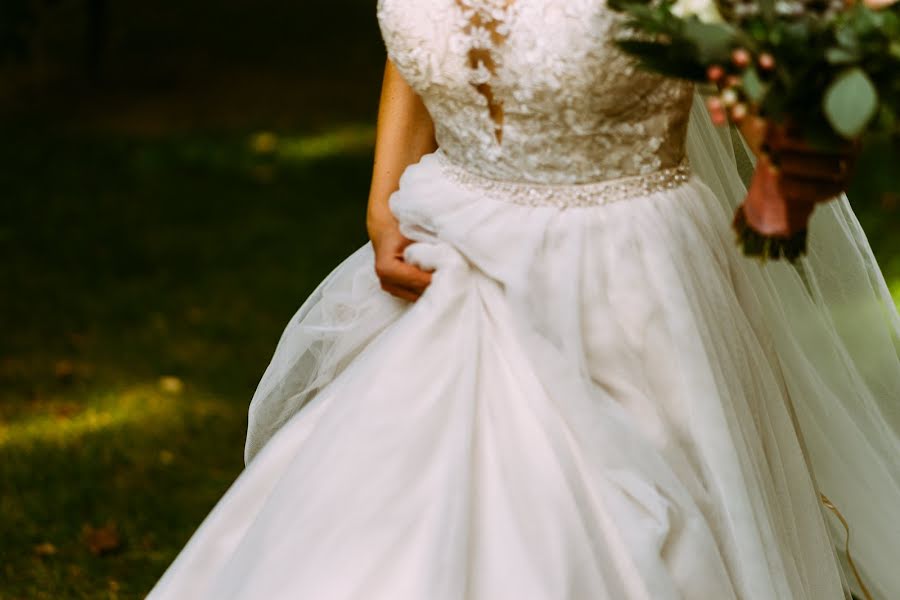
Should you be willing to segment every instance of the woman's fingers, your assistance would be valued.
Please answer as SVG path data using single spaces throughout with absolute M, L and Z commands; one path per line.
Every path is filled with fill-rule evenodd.
M 779 187 L 786 198 L 804 201 L 812 201 L 817 202 L 829 200 L 839 195 L 844 191 L 844 187 L 839 182 L 829 181 L 824 181 L 820 179 L 793 176 L 782 173 L 779 179 Z
M 788 132 L 784 127 L 773 127 L 767 138 L 767 151 L 774 160 L 779 172 L 779 183 L 781 191 L 787 198 L 807 202 L 827 201 L 841 194 L 846 188 L 850 179 L 854 153 L 852 145 L 827 151 L 812 147 L 795 132 Z
M 820 148 L 813 145 L 808 141 L 801 130 L 795 127 L 788 127 L 783 125 L 771 124 L 767 129 L 765 144 L 777 152 L 788 151 L 817 154 L 831 154 L 847 156 L 854 152 L 855 144 L 849 141 L 844 141 L 838 146 L 833 146 L 830 151 L 824 151 Z
M 768 122 L 764 119 L 755 115 L 751 115 L 742 121 L 738 125 L 740 131 L 754 155 L 759 156 L 762 152 L 765 142 L 768 126 Z
M 850 168 L 848 158 L 838 155 L 833 155 L 791 152 L 784 152 L 779 154 L 778 161 L 778 167 L 781 172 L 789 176 L 810 179 L 819 179 L 829 182 L 845 182 L 848 178 Z
M 396 283 L 405 287 L 422 291 L 431 283 L 432 277 L 432 273 L 428 272 L 406 262 L 402 258 L 398 258 L 390 263 L 390 275 Z
M 758 117 L 751 117 L 740 123 L 740 129 L 747 142 L 759 159 L 767 161 L 777 169 L 779 189 L 785 198 L 798 203 L 813 203 L 827 201 L 838 196 L 847 189 L 852 173 L 853 164 L 857 153 L 857 147 L 851 142 L 829 150 L 823 150 L 809 144 L 799 130 L 782 124 L 773 123 Z
M 376 273 L 382 283 L 382 289 L 398 297 L 414 302 L 425 290 L 431 284 L 432 274 L 407 263 L 400 258 L 394 256 L 376 262 Z
M 404 250 L 414 242 L 401 234 L 397 222 L 393 221 L 377 230 L 372 238 L 373 245 L 375 250 L 375 272 L 381 283 L 382 289 L 395 296 L 413 302 L 420 296 L 431 283 L 432 274 L 409 263 L 404 260 Z
M 847 181 L 857 149 L 853 143 L 847 142 L 839 146 L 825 150 L 811 145 L 798 130 L 776 125 L 768 127 L 763 150 L 772 157 L 780 171 L 787 174 L 810 179 L 821 179 L 827 181 Z
M 382 283 L 382 289 L 386 292 L 394 296 L 410 302 L 414 302 L 418 300 L 422 293 L 417 293 L 394 285 Z
M 381 281 L 388 284 L 408 289 L 412 291 L 421 293 L 431 282 L 431 274 L 405 262 L 401 259 L 393 257 L 387 260 L 379 261 L 376 265 L 376 273 Z

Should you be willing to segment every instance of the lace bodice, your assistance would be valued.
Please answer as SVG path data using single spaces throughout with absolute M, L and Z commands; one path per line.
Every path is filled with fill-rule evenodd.
M 452 162 L 478 175 L 492 179 L 552 184 L 571 184 L 600 181 L 649 173 L 676 166 L 682 160 L 692 90 L 690 85 L 638 70 L 632 60 L 613 46 L 613 28 L 620 17 L 606 6 L 606 0 L 378 0 L 378 17 L 388 54 L 408 83 L 420 94 L 435 123 L 437 141 L 443 154 Z

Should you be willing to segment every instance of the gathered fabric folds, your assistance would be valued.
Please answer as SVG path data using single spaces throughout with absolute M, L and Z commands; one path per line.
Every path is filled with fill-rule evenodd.
M 896 312 L 846 199 L 820 210 L 813 225 L 811 254 L 800 266 L 760 264 L 740 256 L 729 230 L 730 215 L 743 193 L 732 147 L 696 113 L 687 140 L 693 175 L 666 189 L 576 207 L 529 205 L 481 192 L 448 176 L 445 157 L 430 154 L 407 170 L 390 204 L 411 244 L 405 259 L 436 272 L 421 300 L 409 305 L 381 291 L 368 244 L 340 264 L 290 320 L 252 401 L 246 451 L 247 468 L 211 513 L 153 591 L 149 598 L 389 600 L 737 599 L 840 600 L 860 586 L 847 572 L 843 529 L 820 500 L 825 493 L 853 527 L 851 553 L 869 590 L 879 599 L 900 598 L 900 572 L 890 566 L 900 548 L 898 452 L 898 330 Z

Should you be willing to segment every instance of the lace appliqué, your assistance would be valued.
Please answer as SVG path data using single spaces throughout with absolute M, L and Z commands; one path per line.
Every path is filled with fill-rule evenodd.
M 505 43 L 510 32 L 510 22 L 515 0 L 454 0 L 462 12 L 465 24 L 462 29 L 463 43 L 467 48 L 466 56 L 471 75 L 470 84 L 486 101 L 490 118 L 494 126 L 494 135 L 498 143 L 503 143 L 504 103 L 495 92 L 492 81 L 498 75 L 499 61 L 499 50 Z
M 420 95 L 434 121 L 437 143 L 453 163 L 487 179 L 555 185 L 579 184 L 653 173 L 679 165 L 685 153 L 685 141 L 692 96 L 691 84 L 660 76 L 637 68 L 634 60 L 615 47 L 615 34 L 622 17 L 607 7 L 607 0 L 378 0 L 378 17 L 388 53 L 408 83 Z
M 439 149 L 436 154 L 442 170 L 447 177 L 464 188 L 485 197 L 521 205 L 537 207 L 548 206 L 559 208 L 572 208 L 601 206 L 612 202 L 644 196 L 683 185 L 690 179 L 691 169 L 686 159 L 676 167 L 663 169 L 647 174 L 589 183 L 569 185 L 549 185 L 495 180 L 479 176 L 455 164 Z

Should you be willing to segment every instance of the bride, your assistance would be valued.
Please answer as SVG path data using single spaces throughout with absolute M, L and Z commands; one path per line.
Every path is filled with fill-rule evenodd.
M 368 219 L 371 241 L 336 268 L 290 320 L 251 402 L 245 469 L 149 595 L 158 599 L 475 600 L 653 599 L 834 600 L 850 597 L 900 598 L 900 409 L 900 321 L 864 235 L 844 197 L 819 208 L 813 221 L 809 254 L 797 265 L 756 262 L 739 255 L 728 227 L 749 166 L 743 143 L 712 126 L 692 85 L 639 71 L 610 41 L 617 18 L 601 0 L 380 0 L 377 13 L 388 52 Z M 826 159 L 811 156 L 804 178 L 785 169 L 785 181 L 828 190 Z

